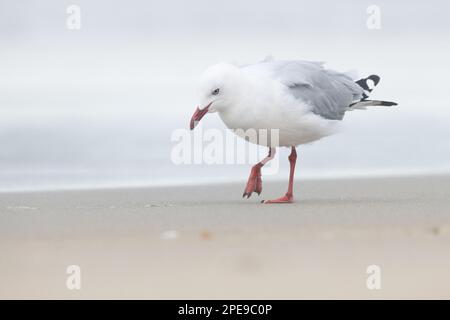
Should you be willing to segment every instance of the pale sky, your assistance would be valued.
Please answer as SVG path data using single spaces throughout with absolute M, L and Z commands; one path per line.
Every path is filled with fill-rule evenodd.
M 342 134 L 304 148 L 303 165 L 306 172 L 335 172 L 355 168 L 361 171 L 378 169 L 397 170 L 408 168 L 448 168 L 450 164 L 450 112 L 447 75 L 450 68 L 450 20 L 448 14 L 450 7 L 447 1 L 215 1 L 75 0 L 71 1 L 49 0 L 22 1 L 0 0 L 0 142 L 3 147 L 0 153 L 0 164 L 8 172 L 32 169 L 37 165 L 52 167 L 72 165 L 87 171 L 108 161 L 127 171 L 131 166 L 138 167 L 152 163 L 150 171 L 169 164 L 170 134 L 174 129 L 186 126 L 196 105 L 196 81 L 203 70 L 210 65 L 221 61 L 245 63 L 258 61 L 269 55 L 282 59 L 302 59 L 328 62 L 328 66 L 342 71 L 355 70 L 362 76 L 374 73 L 379 74 L 382 80 L 373 94 L 374 98 L 397 101 L 399 106 L 391 110 L 371 110 L 351 113 L 344 120 Z M 81 10 L 81 29 L 73 31 L 66 29 L 67 5 L 77 4 Z M 367 6 L 377 4 L 381 11 L 381 29 L 372 31 L 367 28 Z M 205 127 L 225 128 L 216 115 L 205 120 Z M 331 156 L 336 160 L 331 167 L 326 161 Z

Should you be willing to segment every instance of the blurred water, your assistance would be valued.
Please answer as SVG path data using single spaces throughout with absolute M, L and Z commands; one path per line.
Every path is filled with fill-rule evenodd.
M 443 13 L 448 5 L 442 1 L 430 6 L 402 1 L 395 3 L 380 1 L 383 17 L 381 30 L 368 30 L 365 24 L 367 3 L 353 1 L 337 6 L 331 0 L 318 3 L 292 1 L 248 3 L 232 6 L 202 1 L 190 5 L 180 1 L 171 1 L 170 5 L 151 1 L 131 1 L 95 2 L 79 1 L 83 19 L 81 31 L 68 31 L 65 27 L 65 5 L 57 1 L 24 1 L 27 5 L 8 0 L 0 2 L 0 146 L 0 191 L 50 188 L 99 187 L 193 183 L 243 180 L 248 176 L 249 165 L 174 165 L 169 156 L 174 143 L 169 140 L 174 129 L 186 127 L 197 102 L 195 80 L 208 65 L 221 61 L 253 62 L 270 55 L 284 59 L 300 59 L 328 61 L 330 66 L 339 70 L 357 69 L 361 75 L 377 73 L 383 77 L 372 98 L 398 101 L 400 106 L 389 109 L 382 108 L 348 113 L 340 134 L 299 149 L 299 176 L 306 178 L 344 176 L 409 174 L 450 172 L 450 114 L 447 85 L 450 23 Z M 281 151 L 281 173 L 268 179 L 287 178 L 287 151 Z M 226 129 L 215 114 L 205 118 L 204 127 Z M 110 8 L 109 14 L 105 16 L 102 5 Z
M 49 119 L 36 116 L 16 116 L 8 118 L 2 117 L 0 133 L 0 189 L 4 191 L 28 189 L 141 185 L 156 185 L 244 180 L 248 175 L 249 165 L 174 165 L 170 159 L 171 149 L 176 143 L 170 140 L 172 131 L 183 126 L 187 129 L 189 115 L 182 115 L 175 121 L 156 116 L 154 112 L 137 112 L 114 115 L 109 114 L 55 115 Z M 403 114 L 401 105 L 398 109 L 386 109 L 351 112 L 346 118 L 340 133 L 299 149 L 299 176 L 312 178 L 329 177 L 349 177 L 361 175 L 430 173 L 449 172 L 450 152 L 448 141 L 450 134 L 449 118 L 444 117 L 426 116 L 419 114 Z M 287 178 L 287 150 L 281 152 L 280 158 L 281 174 L 270 178 Z M 226 129 L 215 114 L 205 121 L 205 128 L 216 127 Z

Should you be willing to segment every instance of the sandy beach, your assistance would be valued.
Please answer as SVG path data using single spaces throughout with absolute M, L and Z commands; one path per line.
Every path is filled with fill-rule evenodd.
M 262 205 L 259 200 L 279 196 L 285 191 L 285 183 L 265 182 L 263 196 L 241 199 L 243 184 L 178 187 L 16 193 L 0 194 L 0 298 L 62 298 L 66 299 L 95 298 L 205 299 L 228 298 L 278 299 L 321 298 L 450 298 L 450 176 L 424 176 L 418 177 L 297 181 L 297 203 L 289 205 Z M 81 269 L 81 290 L 69 290 L 66 286 L 68 265 L 78 265 Z M 378 265 L 381 269 L 381 290 L 369 290 L 366 285 L 368 265 Z

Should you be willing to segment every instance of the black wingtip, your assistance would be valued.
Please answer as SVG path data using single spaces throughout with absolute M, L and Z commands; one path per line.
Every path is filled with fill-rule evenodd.
M 381 101 L 381 105 L 384 106 L 394 106 L 398 105 L 397 103 L 388 101 Z
M 380 76 L 374 74 L 370 75 L 370 76 L 366 78 L 366 80 L 369 79 L 373 81 L 374 82 L 374 86 L 375 86 L 379 83 L 381 79 Z
M 355 82 L 362 88 L 362 89 L 369 92 L 370 93 L 374 88 L 379 83 L 381 79 L 378 75 L 373 74 L 365 78 L 363 78 Z M 369 87 L 367 80 L 371 80 L 373 82 L 373 86 Z

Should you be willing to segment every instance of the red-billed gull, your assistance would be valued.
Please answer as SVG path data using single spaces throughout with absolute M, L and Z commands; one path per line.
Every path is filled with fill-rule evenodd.
M 391 106 L 397 103 L 386 101 L 368 100 L 368 95 L 374 86 L 379 83 L 380 78 L 375 75 L 355 81 L 350 75 L 324 68 L 323 63 L 304 61 L 278 61 L 272 59 L 241 67 L 231 64 L 221 63 L 208 68 L 202 76 L 201 85 L 201 99 L 200 104 L 191 119 L 190 125 L 191 131 L 206 113 L 218 112 L 220 117 L 228 128 L 232 129 L 239 135 L 248 130 L 277 130 L 278 143 L 257 140 L 252 142 L 269 147 L 269 155 L 252 168 L 243 196 L 248 198 L 254 192 L 260 194 L 262 190 L 261 168 L 274 157 L 277 147 L 291 147 L 291 153 L 289 157 L 290 167 L 289 183 L 287 193 L 279 199 L 262 201 L 266 203 L 289 203 L 293 201 L 293 189 L 294 173 L 297 156 L 296 146 L 318 140 L 333 133 L 336 122 L 342 120 L 346 111 L 357 109 L 364 109 L 368 106 Z

